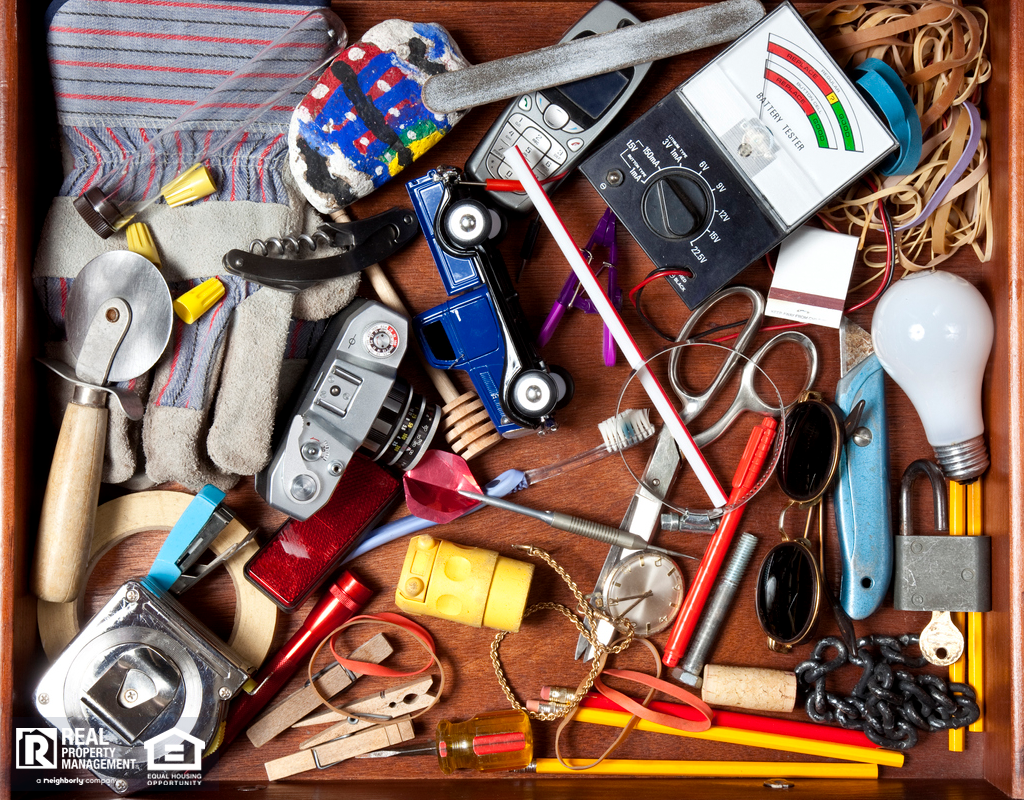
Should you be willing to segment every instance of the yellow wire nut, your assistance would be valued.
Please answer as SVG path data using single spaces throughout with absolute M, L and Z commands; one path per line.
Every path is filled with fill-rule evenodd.
M 214 193 L 217 188 L 212 175 L 204 164 L 197 163 L 170 181 L 162 188 L 161 193 L 168 205 L 172 207 L 180 206 L 208 196 Z
M 178 317 L 187 324 L 193 323 L 221 300 L 227 291 L 219 278 L 213 277 L 193 288 L 173 301 L 173 308 Z
M 128 226 L 126 230 L 128 249 L 143 256 L 159 268 L 162 266 L 158 250 L 152 236 L 151 232 L 146 223 L 138 222 Z

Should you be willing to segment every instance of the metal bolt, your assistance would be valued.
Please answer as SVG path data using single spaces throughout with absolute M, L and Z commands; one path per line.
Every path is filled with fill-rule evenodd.
M 912 598 L 912 603 L 917 606 L 923 606 L 925 601 L 923 596 L 919 595 L 914 595 Z
M 459 219 L 459 226 L 463 231 L 472 232 L 477 226 L 478 222 L 475 216 L 470 214 L 466 214 Z
M 781 789 L 786 790 L 792 788 L 794 788 L 795 784 L 785 779 L 779 778 L 765 780 L 763 785 L 767 788 L 772 789 Z
M 620 170 L 614 169 L 607 173 L 605 180 L 609 186 L 617 186 L 621 184 L 624 178 L 623 174 Z
M 120 316 L 119 311 L 115 308 L 111 307 L 106 310 L 105 315 L 108 322 L 113 323 L 117 322 Z
M 340 476 L 343 472 L 345 468 L 344 463 L 337 461 L 333 461 L 328 466 L 328 471 L 332 476 L 336 477 Z
M 974 581 L 975 575 L 973 570 L 968 568 L 963 570 L 962 575 L 962 579 L 968 582 Z
M 127 782 L 123 779 L 118 779 L 114 781 L 113 787 L 115 791 L 119 793 L 123 793 L 127 791 L 128 787 Z
M 659 487 L 661 482 L 659 478 L 653 478 L 651 481 L 651 485 L 657 487 L 658 485 Z
M 126 703 L 135 703 L 138 699 L 138 694 L 136 690 L 132 689 L 127 689 L 123 695 L 123 701 Z
M 911 550 L 916 554 L 920 554 L 923 550 L 923 545 L 918 542 L 914 542 L 911 546 Z
M 133 603 L 138 601 L 140 596 L 136 589 L 129 589 L 126 593 L 125 597 L 127 601 Z
M 222 700 L 227 700 L 231 698 L 232 694 L 231 690 L 227 687 L 221 687 L 218 692 L 219 696 Z
M 49 701 L 49 697 L 47 693 L 40 693 L 37 697 L 37 702 L 41 705 L 46 705 Z

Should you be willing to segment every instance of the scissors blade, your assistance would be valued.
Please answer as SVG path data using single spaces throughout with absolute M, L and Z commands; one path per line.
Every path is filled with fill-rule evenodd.
M 657 437 L 655 448 L 650 457 L 643 474 L 642 483 L 635 492 L 620 527 L 649 541 L 659 520 L 662 505 L 676 477 L 680 461 L 680 455 L 670 430 L 663 425 Z M 590 601 L 596 608 L 603 608 L 602 588 L 609 574 L 622 559 L 636 551 L 625 551 L 620 547 L 612 545 L 600 572 Z M 616 629 L 608 622 L 600 621 L 596 635 L 602 643 L 607 644 L 612 640 Z M 589 660 L 593 655 L 589 641 L 581 634 L 578 640 L 575 659 Z M 648 485 L 653 491 L 647 490 Z

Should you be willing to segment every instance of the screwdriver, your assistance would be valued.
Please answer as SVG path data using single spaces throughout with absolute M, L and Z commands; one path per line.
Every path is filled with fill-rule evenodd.
M 377 758 L 403 755 L 436 754 L 443 773 L 450 774 L 459 769 L 473 769 L 479 772 L 521 769 L 529 765 L 533 758 L 533 740 L 530 719 L 525 711 L 501 711 L 481 713 L 463 722 L 440 721 L 437 726 L 433 743 L 383 749 L 361 755 L 356 758 Z
M 461 495 L 489 505 L 537 519 L 557 529 L 581 535 L 626 550 L 646 550 L 677 557 L 694 559 L 697 557 L 653 546 L 639 535 L 617 528 L 559 512 L 535 510 L 506 500 L 462 490 L 458 490 Z

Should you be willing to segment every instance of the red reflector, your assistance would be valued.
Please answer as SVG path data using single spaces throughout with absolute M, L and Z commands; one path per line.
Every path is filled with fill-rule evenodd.
M 353 457 L 327 504 L 307 521 L 290 520 L 246 563 L 245 572 L 247 578 L 286 612 L 292 613 L 330 576 L 363 531 L 375 527 L 401 497 L 401 483 L 399 479 L 367 458 L 357 454 Z

